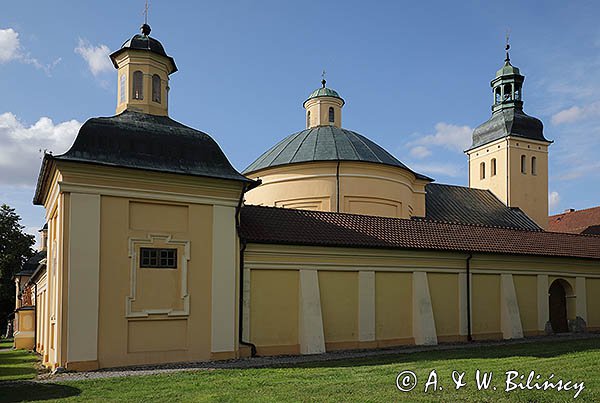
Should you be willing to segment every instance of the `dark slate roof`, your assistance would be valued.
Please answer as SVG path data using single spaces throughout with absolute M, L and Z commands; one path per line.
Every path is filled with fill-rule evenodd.
M 548 231 L 559 232 L 595 234 L 600 234 L 600 206 L 579 210 L 569 210 L 563 213 L 555 215 L 549 217 L 548 226 Z
M 46 251 L 40 251 L 36 253 L 24 263 L 20 271 L 15 275 L 22 276 L 31 276 L 35 272 L 39 265 L 42 260 L 46 258 L 47 254 Z
M 520 209 L 508 207 L 494 195 L 491 191 L 451 185 L 437 184 L 427 184 L 426 189 L 426 219 L 436 221 L 480 225 L 521 229 L 537 231 L 542 229 Z
M 333 126 L 319 126 L 301 131 L 288 136 L 263 154 L 242 172 L 246 174 L 267 168 L 296 163 L 319 161 L 357 161 L 377 163 L 403 168 L 414 174 L 417 178 L 432 181 L 428 177 L 414 172 L 380 146 L 359 133 Z
M 160 116 L 128 111 L 115 116 L 89 119 L 81 128 L 71 148 L 64 154 L 57 156 L 46 154 L 43 161 L 34 203 L 41 204 L 43 177 L 52 160 L 80 162 L 111 166 L 216 178 L 250 182 L 249 180 L 234 169 L 216 142 L 207 134 L 184 125 L 166 116 Z
M 156 39 L 145 34 L 135 34 L 132 38 L 124 42 L 120 49 L 112 53 L 110 57 L 116 69 L 118 67 L 115 60 L 115 57 L 127 49 L 131 49 L 149 51 L 165 57 L 169 59 L 173 65 L 173 69 L 171 73 L 178 71 L 173 57 L 168 56 L 162 44 Z
M 241 210 L 241 221 L 240 236 L 245 241 L 251 243 L 318 246 L 451 251 L 469 253 L 491 253 L 517 255 L 554 256 L 600 259 L 600 237 L 592 236 L 501 228 L 462 224 L 444 223 L 352 214 L 278 208 L 246 205 Z
M 544 136 L 543 131 L 543 125 L 541 121 L 524 113 L 522 109 L 516 108 L 508 108 L 495 111 L 490 119 L 475 129 L 472 136 L 473 141 L 470 150 L 477 147 L 508 136 L 512 136 L 535 140 L 544 141 L 550 143 Z

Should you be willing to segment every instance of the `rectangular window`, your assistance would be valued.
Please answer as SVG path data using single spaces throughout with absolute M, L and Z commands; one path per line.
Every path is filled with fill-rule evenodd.
M 140 268 L 166 268 L 177 269 L 177 249 L 173 248 L 140 248 Z

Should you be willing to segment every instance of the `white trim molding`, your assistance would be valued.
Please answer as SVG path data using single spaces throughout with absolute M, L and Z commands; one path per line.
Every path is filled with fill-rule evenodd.
M 130 295 L 126 296 L 126 317 L 133 318 L 147 317 L 154 314 L 166 314 L 169 316 L 189 316 L 190 308 L 187 279 L 188 266 L 188 262 L 190 258 L 190 241 L 172 239 L 172 236 L 167 234 L 149 234 L 147 238 L 129 238 L 129 258 L 131 259 L 130 272 Z M 183 254 L 178 254 L 178 265 L 181 269 L 181 280 L 180 287 L 181 299 L 183 303 L 183 309 L 177 310 L 172 308 L 150 309 L 135 311 L 132 310 L 132 304 L 136 299 L 137 274 L 138 262 L 138 246 L 151 246 L 159 243 L 170 245 L 183 247 Z

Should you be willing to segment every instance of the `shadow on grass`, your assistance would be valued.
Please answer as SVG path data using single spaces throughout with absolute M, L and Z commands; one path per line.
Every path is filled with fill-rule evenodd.
M 79 395 L 81 390 L 71 386 L 48 383 L 39 383 L 28 381 L 15 381 L 13 382 L 4 382 L 0 383 L 0 401 L 5 402 L 38 401 L 65 398 Z
M 499 359 L 511 357 L 550 358 L 574 353 L 600 349 L 600 338 L 581 340 L 545 341 L 519 344 L 499 345 L 495 344 L 474 346 L 466 348 L 460 345 L 447 350 L 434 350 L 418 352 L 410 352 L 386 353 L 358 358 L 344 358 L 322 361 L 275 365 L 269 365 L 270 368 L 289 368 L 293 367 L 304 368 L 311 368 L 367 366 L 392 364 L 402 362 L 411 362 L 445 360 L 492 359 Z

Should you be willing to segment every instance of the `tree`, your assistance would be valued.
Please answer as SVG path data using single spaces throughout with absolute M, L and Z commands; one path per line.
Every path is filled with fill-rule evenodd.
M 15 284 L 13 278 L 16 273 L 20 270 L 23 264 L 34 253 L 32 246 L 35 241 L 35 237 L 23 232 L 25 227 L 20 224 L 21 219 L 14 209 L 5 204 L 0 207 L 0 335 L 7 325 L 9 315 L 15 310 Z

